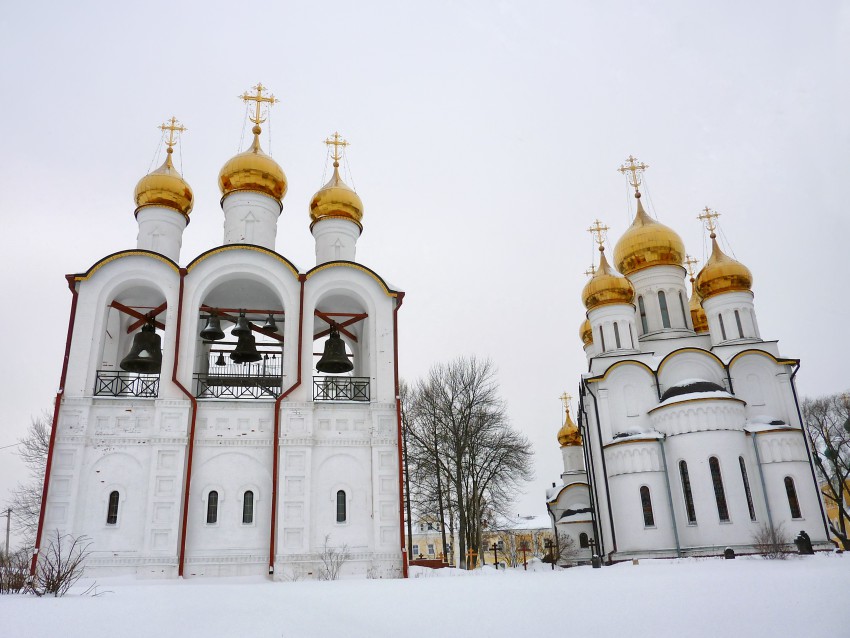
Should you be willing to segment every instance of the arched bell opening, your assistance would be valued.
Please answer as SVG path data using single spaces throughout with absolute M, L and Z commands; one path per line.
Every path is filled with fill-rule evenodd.
M 166 304 L 163 292 L 146 286 L 132 286 L 119 293 L 108 305 L 105 312 L 103 343 L 100 361 L 96 371 L 94 396 L 111 396 L 158 397 L 162 367 Z
M 368 360 L 365 328 L 368 315 L 360 301 L 344 295 L 331 295 L 324 298 L 314 311 L 313 342 L 313 401 L 370 401 L 370 373 Z
M 197 398 L 262 399 L 274 399 L 280 394 L 282 386 L 285 313 L 279 296 L 265 284 L 251 280 L 232 280 L 220 284 L 207 294 L 199 309 L 199 330 L 195 361 L 195 389 Z

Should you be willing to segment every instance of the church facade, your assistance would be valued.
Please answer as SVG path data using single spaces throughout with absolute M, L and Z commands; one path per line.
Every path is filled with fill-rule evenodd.
M 568 534 L 608 562 L 633 558 L 723 554 L 728 547 L 739 553 L 753 553 L 755 536 L 763 529 L 779 529 L 790 539 L 805 531 L 816 549 L 832 548 L 802 421 L 794 381 L 800 361 L 782 355 L 776 341 L 763 338 L 758 325 L 750 269 L 723 252 L 715 235 L 717 214 L 707 208 L 701 216 L 710 233 L 712 253 L 687 290 L 685 264 L 692 265 L 679 235 L 647 214 L 641 202 L 640 179 L 645 166 L 630 158 L 620 171 L 628 173 L 638 202 L 634 222 L 614 246 L 614 269 L 604 253 L 604 228 L 598 221 L 592 229 L 599 245 L 600 259 L 582 293 L 587 315 L 580 329 L 588 366 L 579 384 L 577 425 L 568 413 L 558 438 L 565 464 L 561 482 L 547 492 L 548 509 L 555 529 Z
M 92 543 L 87 568 L 93 574 L 134 574 L 153 577 L 271 574 L 275 578 L 323 578 L 323 555 L 347 552 L 341 574 L 396 578 L 406 573 L 401 503 L 397 350 L 397 318 L 404 294 L 355 258 L 356 242 L 362 230 L 363 205 L 358 195 L 340 179 L 339 165 L 346 142 L 336 134 L 326 142 L 333 147 L 333 177 L 309 202 L 310 227 L 315 240 L 316 266 L 303 271 L 275 250 L 277 225 L 288 183 L 282 169 L 260 146 L 264 110 L 275 102 L 260 84 L 242 98 L 252 104 L 253 144 L 225 164 L 218 178 L 223 216 L 223 242 L 185 263 L 179 253 L 193 203 L 193 192 L 171 162 L 176 133 L 185 130 L 173 119 L 161 128 L 168 134 L 166 163 L 141 179 L 136 188 L 137 247 L 104 257 L 82 273 L 67 276 L 72 306 L 61 388 L 57 400 L 37 546 L 44 546 L 55 533 L 89 536 Z

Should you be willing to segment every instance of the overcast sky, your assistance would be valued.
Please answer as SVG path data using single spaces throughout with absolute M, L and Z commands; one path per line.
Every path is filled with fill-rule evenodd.
M 764 339 L 779 339 L 782 355 L 803 359 L 797 383 L 803 396 L 848 389 L 848 184 L 850 180 L 850 4 L 839 2 L 644 2 L 316 2 L 285 5 L 279 2 L 10 3 L 0 14 L 0 181 L 3 365 L 0 369 L 0 447 L 24 435 L 30 417 L 51 406 L 59 380 L 71 297 L 63 275 L 82 271 L 109 252 L 136 247 L 133 190 L 138 179 L 161 162 L 158 125 L 173 114 L 189 128 L 175 157 L 196 198 L 184 237 L 182 263 L 223 240 L 217 171 L 239 148 L 246 110 L 237 96 L 261 80 L 281 101 L 271 113 L 271 152 L 288 175 L 289 187 L 279 225 L 277 250 L 305 270 L 316 263 L 307 207 L 326 170 L 324 138 L 337 129 L 352 143 L 347 157 L 366 215 L 356 258 L 408 293 L 400 315 L 400 370 L 408 381 L 423 375 L 433 363 L 471 354 L 494 359 L 512 420 L 534 442 L 537 477 L 516 505 L 519 513 L 545 513 L 544 490 L 563 470 L 555 435 L 562 422 L 560 392 L 575 389 L 586 364 L 577 329 L 585 317 L 580 295 L 594 251 L 587 228 L 597 217 L 609 224 L 611 248 L 632 220 L 630 189 L 616 169 L 630 153 L 649 164 L 645 189 L 650 212 L 681 235 L 690 254 L 704 260 L 706 240 L 696 216 L 705 205 L 717 210 L 726 248 L 754 272 L 755 307 Z M 13 449 L 0 450 L 0 502 L 23 471 Z

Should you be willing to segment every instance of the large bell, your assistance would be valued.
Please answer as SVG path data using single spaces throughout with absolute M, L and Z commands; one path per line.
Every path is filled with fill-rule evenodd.
M 205 326 L 200 333 L 200 337 L 204 340 L 215 341 L 223 339 L 225 335 L 220 325 L 220 321 L 218 316 L 212 313 L 208 318 Z
M 323 355 L 317 364 L 316 369 L 320 372 L 331 374 L 345 373 L 351 371 L 354 367 L 346 353 L 345 345 L 336 328 L 332 328 L 328 339 L 325 344 Z
M 254 336 L 250 333 L 246 335 L 240 335 L 238 339 L 237 345 L 233 352 L 230 354 L 230 358 L 236 363 L 246 363 L 260 361 L 263 357 L 257 350 Z
M 235 327 L 231 331 L 232 336 L 240 337 L 246 335 L 251 335 L 251 329 L 244 312 L 241 312 L 237 320 Z
M 273 314 L 269 314 L 267 320 L 263 326 L 262 326 L 264 330 L 272 332 L 278 332 L 278 327 L 275 321 Z
M 161 338 L 156 332 L 153 324 L 149 323 L 143 326 L 140 332 L 136 333 L 130 351 L 119 364 L 122 370 L 135 373 L 146 374 L 158 374 L 161 370 L 162 359 Z

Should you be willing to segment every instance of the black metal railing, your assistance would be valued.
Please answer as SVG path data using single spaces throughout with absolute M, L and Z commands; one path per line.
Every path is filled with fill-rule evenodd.
M 261 399 L 275 398 L 280 395 L 282 382 L 280 374 L 235 374 L 214 372 L 204 374 L 196 373 L 194 377 L 196 384 L 196 398 Z
M 313 401 L 359 401 L 366 402 L 370 401 L 370 381 L 369 377 L 321 376 L 313 376 Z
M 160 374 L 140 374 L 128 372 L 111 370 L 97 370 L 96 375 L 96 381 L 94 391 L 94 396 L 107 396 L 158 397 Z

